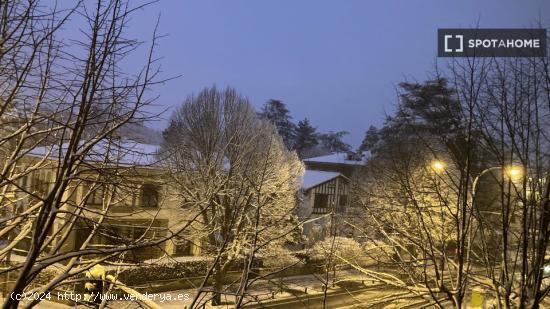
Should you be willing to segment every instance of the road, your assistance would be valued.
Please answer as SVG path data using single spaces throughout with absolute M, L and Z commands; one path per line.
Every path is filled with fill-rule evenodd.
M 319 294 L 303 295 L 299 297 L 284 299 L 279 299 L 274 301 L 246 306 L 246 308 L 254 309 L 261 308 L 277 309 L 296 308 L 318 309 L 327 308 L 351 309 L 368 308 L 391 308 L 398 303 L 390 300 L 391 296 L 400 293 L 398 290 L 380 290 L 380 286 L 371 286 L 352 290 L 340 290 L 328 292 L 326 302 L 323 294 Z M 420 306 L 427 303 L 424 299 L 412 299 L 406 302 L 400 302 L 400 305 L 411 305 L 411 308 Z M 389 302 L 383 301 L 388 300 Z

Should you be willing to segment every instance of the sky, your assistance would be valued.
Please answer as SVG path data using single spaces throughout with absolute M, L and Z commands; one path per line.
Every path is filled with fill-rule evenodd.
M 129 25 L 128 34 L 145 40 L 150 37 L 160 15 L 159 33 L 164 35 L 156 49 L 156 55 L 160 57 L 162 77 L 179 77 L 152 89 L 152 94 L 159 96 L 156 109 L 169 109 L 163 116 L 167 120 L 172 110 L 188 96 L 212 85 L 234 87 L 259 109 L 268 99 L 280 99 L 287 105 L 296 122 L 306 117 L 322 132 L 343 130 L 351 132 L 345 140 L 357 148 L 370 125 L 381 126 L 386 114 L 391 114 L 396 103 L 396 86 L 403 81 L 423 81 L 431 75 L 437 62 L 437 28 L 513 28 L 536 27 L 540 20 L 546 28 L 550 23 L 550 0 L 443 1 L 439 0 L 409 1 L 385 0 L 381 1 L 335 0 L 234 0 L 162 0 L 138 12 Z M 137 57 L 128 60 L 124 65 L 131 68 L 141 65 Z M 168 121 L 164 120 L 152 125 L 162 129 Z

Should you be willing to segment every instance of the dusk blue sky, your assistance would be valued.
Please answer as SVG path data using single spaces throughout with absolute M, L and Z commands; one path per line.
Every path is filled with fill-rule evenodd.
M 253 0 L 232 1 L 188 0 L 174 1 L 163 0 L 136 14 L 128 33 L 145 39 L 151 34 L 158 14 L 160 14 L 160 33 L 168 35 L 160 41 L 156 52 L 161 58 L 163 77 L 183 75 L 179 78 L 154 88 L 152 93 L 160 96 L 157 103 L 163 107 L 175 107 L 189 95 L 214 84 L 222 87 L 230 85 L 249 98 L 258 109 L 268 99 L 279 99 L 286 103 L 296 122 L 307 116 L 320 131 L 345 130 L 351 133 L 345 140 L 357 147 L 369 125 L 382 125 L 385 114 L 391 113 L 396 101 L 396 85 L 403 80 L 425 80 L 433 70 L 436 62 L 436 36 L 438 28 L 475 27 L 479 21 L 479 27 L 507 28 L 536 26 L 540 19 L 545 27 L 550 24 L 550 1 L 501 1 L 385 1 Z M 154 124 L 158 129 L 166 125 L 165 121 Z M 131 59 L 126 65 L 134 66 Z M 170 111 L 164 117 L 169 118 Z

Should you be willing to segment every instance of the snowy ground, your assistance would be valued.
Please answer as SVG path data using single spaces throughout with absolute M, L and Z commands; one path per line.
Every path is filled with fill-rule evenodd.
M 259 301 L 263 303 L 284 299 L 291 300 L 306 294 L 311 295 L 323 295 L 322 282 L 325 279 L 324 275 L 304 275 L 284 278 L 282 282 L 283 288 L 281 292 L 279 278 L 274 279 L 270 282 L 266 281 L 258 281 L 249 291 L 250 295 L 246 300 L 253 303 Z M 172 309 L 182 309 L 190 305 L 196 294 L 196 290 L 192 289 L 186 289 L 162 293 L 158 293 L 147 295 L 149 299 L 154 299 L 156 304 L 161 308 Z M 364 305 L 373 302 L 371 301 L 400 291 L 388 289 L 381 290 L 366 279 L 363 284 L 370 289 L 353 292 L 350 296 Z M 338 272 L 338 281 L 342 281 L 351 280 L 358 283 L 365 279 L 360 273 L 350 270 Z M 108 308 L 125 309 L 130 309 L 145 308 L 136 302 L 125 301 L 110 302 Z M 41 309 L 50 309 L 75 308 L 74 307 L 46 301 L 35 307 Z M 233 308 L 235 298 L 232 296 L 222 298 L 223 305 L 217 308 Z M 351 305 L 344 307 L 337 307 L 346 309 L 357 308 L 363 308 L 362 305 Z M 333 287 L 329 287 L 329 293 L 340 290 L 337 286 Z M 540 308 L 550 308 L 546 302 Z M 383 307 L 384 308 L 395 308 L 396 304 Z M 214 308 L 207 304 L 206 308 Z M 77 308 L 85 308 L 82 306 L 78 306 Z M 331 282 L 332 278 L 328 280 Z
M 259 281 L 249 290 L 250 295 L 246 300 L 251 302 L 262 301 L 269 301 L 275 299 L 291 298 L 307 294 L 322 294 L 322 280 L 324 280 L 324 276 L 318 275 L 305 275 L 301 276 L 285 277 L 282 282 L 283 290 L 280 289 L 281 283 L 278 278 L 274 279 L 269 282 L 267 280 Z M 157 298 L 162 297 L 167 298 L 168 293 L 171 299 L 175 299 L 179 295 L 186 294 L 191 298 L 187 301 L 171 301 L 157 302 L 161 307 L 170 309 L 175 308 L 183 308 L 191 303 L 196 294 L 196 290 L 191 289 L 181 290 L 155 294 Z M 350 271 L 340 271 L 338 274 L 338 280 L 354 280 L 360 282 L 364 277 L 351 269 Z M 235 300 L 234 296 L 221 297 L 224 305 L 218 307 L 225 308 L 232 308 Z M 126 308 L 141 308 L 137 305 L 133 305 L 128 302 L 118 302 L 122 305 L 129 306 Z
M 280 289 L 281 283 L 278 278 L 274 279 L 270 282 L 266 280 L 260 281 L 251 288 L 249 292 L 251 295 L 246 301 L 257 301 L 255 300 L 268 301 L 275 299 L 291 298 L 293 297 L 303 295 L 307 292 L 309 294 L 322 294 L 322 280 L 324 280 L 324 276 L 316 275 L 285 277 L 282 282 L 283 290 Z M 196 290 L 192 289 L 187 289 L 160 293 L 150 294 L 146 296 L 150 299 L 155 299 L 155 303 L 162 308 L 171 309 L 181 309 L 190 305 L 196 294 Z M 137 303 L 128 301 L 111 302 L 109 308 L 125 309 L 144 308 Z M 65 305 L 49 301 L 44 301 L 34 308 L 40 309 L 75 308 L 75 307 Z M 352 271 L 342 272 L 337 276 L 340 280 L 344 279 L 348 280 L 352 279 L 357 280 L 361 280 L 360 275 Z M 229 308 L 233 307 L 235 298 L 231 296 L 222 298 L 224 305 L 219 308 Z M 77 308 L 84 308 L 84 306 L 78 306 Z

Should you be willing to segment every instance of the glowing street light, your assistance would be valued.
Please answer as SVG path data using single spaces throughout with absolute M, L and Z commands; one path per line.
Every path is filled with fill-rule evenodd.
M 445 165 L 442 161 L 436 160 L 431 163 L 431 167 L 434 171 L 439 172 L 441 172 L 445 170 Z
M 512 180 L 517 180 L 522 178 L 523 176 L 523 169 L 519 166 L 512 165 L 507 167 L 504 170 L 505 174 Z

